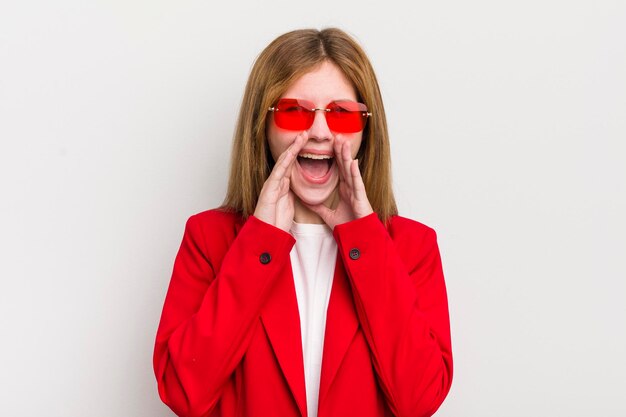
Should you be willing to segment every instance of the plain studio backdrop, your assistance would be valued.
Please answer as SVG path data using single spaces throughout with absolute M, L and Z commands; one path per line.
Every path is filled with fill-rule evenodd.
M 377 72 L 387 111 L 392 147 L 394 186 L 401 213 L 437 229 L 449 294 L 455 368 L 453 387 L 437 417 L 626 416 L 626 219 L 626 5 L 624 1 L 561 0 L 501 1 L 493 0 L 384 3 L 371 1 L 260 2 L 55 0 L 1 2 L 0 15 L 0 416 L 171 416 L 170 410 L 159 401 L 151 363 L 154 339 L 175 256 L 189 215 L 220 205 L 225 191 L 233 130 L 248 73 L 256 56 L 275 36 L 296 28 L 339 26 L 356 37 L 368 53 Z

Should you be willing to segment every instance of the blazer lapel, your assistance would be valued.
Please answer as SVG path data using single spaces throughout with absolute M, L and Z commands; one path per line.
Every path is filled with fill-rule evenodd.
M 291 266 L 290 262 L 275 285 L 261 312 L 261 319 L 277 359 L 303 417 L 307 415 L 301 332 L 299 314 Z
M 340 254 L 338 253 L 327 314 L 320 381 L 319 402 L 321 404 L 332 384 L 334 378 L 352 340 L 358 328 L 359 323 L 354 304 L 351 287 L 346 274 Z

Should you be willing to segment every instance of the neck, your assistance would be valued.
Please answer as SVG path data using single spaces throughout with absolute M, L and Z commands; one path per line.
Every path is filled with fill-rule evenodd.
M 324 223 L 321 217 L 307 207 L 296 197 L 294 203 L 294 220 L 296 223 L 315 224 L 322 224 Z
M 313 224 L 323 224 L 325 223 L 321 217 L 316 213 L 311 210 L 305 205 L 302 202 L 297 196 L 295 196 L 294 203 L 294 220 L 296 223 Z M 335 208 L 337 206 L 339 194 L 338 195 L 338 190 L 335 190 L 323 204 L 327 207 L 331 208 Z

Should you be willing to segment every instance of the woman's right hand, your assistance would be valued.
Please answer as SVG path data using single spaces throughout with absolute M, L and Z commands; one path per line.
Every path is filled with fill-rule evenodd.
M 295 161 L 299 152 L 307 141 L 307 132 L 301 132 L 296 137 L 294 142 L 281 154 L 276 162 L 272 171 L 263 186 L 254 212 L 254 216 L 265 222 L 288 232 L 292 224 L 294 216 L 294 196 L 290 188 L 290 177 L 294 161 Z

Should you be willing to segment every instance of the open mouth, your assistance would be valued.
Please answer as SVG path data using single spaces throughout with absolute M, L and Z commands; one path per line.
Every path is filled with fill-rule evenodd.
M 306 175 L 314 179 L 322 179 L 327 176 L 334 162 L 334 157 L 330 155 L 324 155 L 308 153 L 300 153 L 297 159 L 300 166 Z

